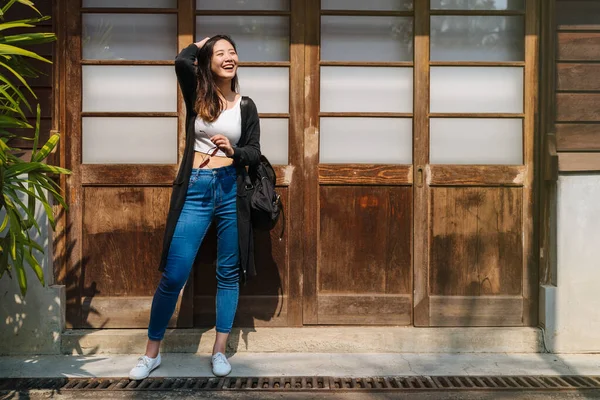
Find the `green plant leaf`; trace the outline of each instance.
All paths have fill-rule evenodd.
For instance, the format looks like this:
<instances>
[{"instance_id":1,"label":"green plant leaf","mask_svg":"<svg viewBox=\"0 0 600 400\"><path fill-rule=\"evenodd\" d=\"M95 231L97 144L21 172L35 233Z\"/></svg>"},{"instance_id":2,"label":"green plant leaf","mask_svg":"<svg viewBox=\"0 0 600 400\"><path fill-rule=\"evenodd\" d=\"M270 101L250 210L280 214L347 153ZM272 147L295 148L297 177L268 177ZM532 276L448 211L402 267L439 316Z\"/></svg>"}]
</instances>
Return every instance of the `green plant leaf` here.
<instances>
[{"instance_id":1,"label":"green plant leaf","mask_svg":"<svg viewBox=\"0 0 600 400\"><path fill-rule=\"evenodd\" d=\"M0 24L0 31L16 28L31 28L35 27L35 25L18 21L14 21L12 22L5 22Z\"/></svg>"},{"instance_id":2,"label":"green plant leaf","mask_svg":"<svg viewBox=\"0 0 600 400\"><path fill-rule=\"evenodd\" d=\"M32 127L29 123L22 121L10 116L4 115L0 115L0 127L11 128L32 128Z\"/></svg>"},{"instance_id":3,"label":"green plant leaf","mask_svg":"<svg viewBox=\"0 0 600 400\"><path fill-rule=\"evenodd\" d=\"M8 70L20 81L22 85L26 87L31 94L37 98L37 97L25 79L22 75L23 74L16 71L16 70L6 63L4 63L0 61L0 65ZM28 105L29 109L32 109L29 107Z\"/></svg>"},{"instance_id":4,"label":"green plant leaf","mask_svg":"<svg viewBox=\"0 0 600 400\"><path fill-rule=\"evenodd\" d=\"M8 223L9 219L8 214L5 214L2 224L0 226L0 232L4 231L8 225Z\"/></svg>"},{"instance_id":5,"label":"green plant leaf","mask_svg":"<svg viewBox=\"0 0 600 400\"><path fill-rule=\"evenodd\" d=\"M21 246L16 254L14 265L17 275L18 280L22 295L25 296L27 291L27 279L23 261L23 250Z\"/></svg>"},{"instance_id":6,"label":"green plant leaf","mask_svg":"<svg viewBox=\"0 0 600 400\"><path fill-rule=\"evenodd\" d=\"M25 259L34 271L35 272L38 279L43 286L45 286L45 282L43 270L40 265L36 258L30 253L32 252L26 252L24 253Z\"/></svg>"},{"instance_id":7,"label":"green plant leaf","mask_svg":"<svg viewBox=\"0 0 600 400\"><path fill-rule=\"evenodd\" d=\"M16 46L28 46L41 44L53 42L57 39L54 33L26 33L24 34L10 35L8 36L0 37L0 44L4 44Z\"/></svg>"},{"instance_id":8,"label":"green plant leaf","mask_svg":"<svg viewBox=\"0 0 600 400\"><path fill-rule=\"evenodd\" d=\"M20 55L26 57L36 59L43 62L52 63L49 60L31 51L20 48L15 46L4 44L0 44L0 54L16 55Z\"/></svg>"},{"instance_id":9,"label":"green plant leaf","mask_svg":"<svg viewBox=\"0 0 600 400\"><path fill-rule=\"evenodd\" d=\"M34 156L32 153L32 161L36 162L40 162L44 160L56 146L59 143L60 135L57 133L51 136L43 147L37 152L36 151Z\"/></svg>"}]
</instances>

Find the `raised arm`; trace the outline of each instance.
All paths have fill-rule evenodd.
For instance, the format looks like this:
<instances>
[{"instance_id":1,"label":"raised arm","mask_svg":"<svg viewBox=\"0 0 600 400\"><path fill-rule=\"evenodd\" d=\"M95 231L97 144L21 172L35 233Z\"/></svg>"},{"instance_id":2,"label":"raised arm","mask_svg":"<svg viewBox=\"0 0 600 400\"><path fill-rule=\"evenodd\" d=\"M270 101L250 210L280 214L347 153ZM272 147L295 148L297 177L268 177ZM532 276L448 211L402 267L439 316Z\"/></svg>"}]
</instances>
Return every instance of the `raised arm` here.
<instances>
[{"instance_id":1,"label":"raised arm","mask_svg":"<svg viewBox=\"0 0 600 400\"><path fill-rule=\"evenodd\" d=\"M191 44L182 50L177 56L175 60L175 69L178 81L180 87L188 110L193 110L195 101L197 84L195 61L198 49L202 47L209 38L206 38L199 42Z\"/></svg>"}]
</instances>

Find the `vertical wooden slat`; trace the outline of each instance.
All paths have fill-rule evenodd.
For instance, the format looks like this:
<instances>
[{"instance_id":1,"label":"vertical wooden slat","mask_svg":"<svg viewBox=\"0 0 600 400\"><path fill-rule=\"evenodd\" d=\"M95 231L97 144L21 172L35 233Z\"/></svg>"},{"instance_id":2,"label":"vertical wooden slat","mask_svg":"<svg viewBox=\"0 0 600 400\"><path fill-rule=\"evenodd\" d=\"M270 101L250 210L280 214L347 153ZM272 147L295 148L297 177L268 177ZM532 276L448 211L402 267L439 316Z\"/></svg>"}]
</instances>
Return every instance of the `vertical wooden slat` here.
<instances>
[{"instance_id":1,"label":"vertical wooden slat","mask_svg":"<svg viewBox=\"0 0 600 400\"><path fill-rule=\"evenodd\" d=\"M67 236L67 265L64 280L67 291L66 323L68 328L80 327L82 322L81 311L81 303L82 295L80 285L80 279L82 271L85 267L85 259L82 259L83 228L82 224L83 196L81 185L80 163L81 159L81 118L82 96L81 45L81 18L80 14L81 0L64 0L66 11L65 17L66 33L66 75L65 112L66 130L70 139L66 151L67 168L71 169L72 173L66 180L69 190L67 200L69 207L66 232Z\"/></svg>"},{"instance_id":2,"label":"vertical wooden slat","mask_svg":"<svg viewBox=\"0 0 600 400\"><path fill-rule=\"evenodd\" d=\"M303 320L304 324L316 324L318 312L317 297L317 282L319 226L319 204L318 200L319 192L318 173L319 151L319 121L318 117L319 109L319 60L320 26L320 0L306 0L305 45L304 124L304 189L303 193L304 211L304 241Z\"/></svg>"},{"instance_id":3,"label":"vertical wooden slat","mask_svg":"<svg viewBox=\"0 0 600 400\"><path fill-rule=\"evenodd\" d=\"M523 191L523 294L524 305L523 310L523 324L527 326L537 326L537 312L538 274L534 242L534 208L535 204L534 187L535 182L534 169L534 137L536 126L536 115L538 95L538 44L539 40L538 17L538 0L526 0L526 17L525 68L524 139L523 137L524 164L527 166Z\"/></svg>"},{"instance_id":4,"label":"vertical wooden slat","mask_svg":"<svg viewBox=\"0 0 600 400\"><path fill-rule=\"evenodd\" d=\"M53 4L54 31L57 37L54 48L53 63L53 100L54 112L52 122L52 129L61 133L61 138L59 142L58 155L54 160L60 167L65 167L67 162L66 157L67 132L65 124L65 93L66 85L62 84L66 81L65 61L67 56L66 51L66 7L65 0L57 0ZM59 205L54 205L54 214L56 222L56 227L52 236L52 250L54 282L58 284L63 284L66 273L66 242L67 212ZM60 175L59 182L61 188L66 197L68 188L66 184L68 178L64 175Z\"/></svg>"},{"instance_id":5,"label":"vertical wooden slat","mask_svg":"<svg viewBox=\"0 0 600 400\"><path fill-rule=\"evenodd\" d=\"M537 165L543 170L543 166L548 165L549 154L548 153L548 135L554 131L554 104L554 98L556 65L555 52L556 40L555 1L540 2L540 22L541 26L540 33L541 38L540 49L541 73L539 78L540 86L540 97L539 101L540 113L540 125L538 130L540 138L540 161ZM552 194L556 184L539 178L537 187L540 197L539 202L540 208L537 214L539 219L539 231L540 263L539 270L540 284L551 284L552 280L551 255L551 234L550 223Z\"/></svg>"},{"instance_id":6,"label":"vertical wooden slat","mask_svg":"<svg viewBox=\"0 0 600 400\"><path fill-rule=\"evenodd\" d=\"M429 214L429 188L427 184L426 173L429 160L429 77L430 40L429 35L430 28L429 1L415 1L415 30L414 89L414 131L413 136L414 192L414 222L413 226L414 260L414 326L429 326L428 272L429 268L430 237ZM417 184L422 180L423 184Z\"/></svg>"},{"instance_id":7,"label":"vertical wooden slat","mask_svg":"<svg viewBox=\"0 0 600 400\"><path fill-rule=\"evenodd\" d=\"M302 311L303 247L303 227L304 204L301 195L304 182L302 178L304 155L303 125L304 121L304 37L305 5L303 0L291 0L291 16L290 83L289 162L292 167L292 175L289 190L292 194L289 198L287 233L288 237L288 266L289 270L288 299L288 326L302 326Z\"/></svg>"}]
</instances>

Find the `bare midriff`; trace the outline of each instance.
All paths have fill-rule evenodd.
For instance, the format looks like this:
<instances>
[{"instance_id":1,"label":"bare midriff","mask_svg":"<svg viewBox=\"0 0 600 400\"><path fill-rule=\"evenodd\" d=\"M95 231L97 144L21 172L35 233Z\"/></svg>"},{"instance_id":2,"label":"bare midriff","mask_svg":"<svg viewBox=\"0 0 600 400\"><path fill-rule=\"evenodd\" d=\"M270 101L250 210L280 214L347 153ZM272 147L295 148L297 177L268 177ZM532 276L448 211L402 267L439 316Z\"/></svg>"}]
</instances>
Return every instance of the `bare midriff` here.
<instances>
[{"instance_id":1,"label":"bare midriff","mask_svg":"<svg viewBox=\"0 0 600 400\"><path fill-rule=\"evenodd\" d=\"M211 169L229 166L233 164L233 159L225 156L215 156L209 157L211 155L199 152L195 152L194 157L193 168L197 168L208 158L210 158L208 164L201 168L206 169Z\"/></svg>"}]
</instances>

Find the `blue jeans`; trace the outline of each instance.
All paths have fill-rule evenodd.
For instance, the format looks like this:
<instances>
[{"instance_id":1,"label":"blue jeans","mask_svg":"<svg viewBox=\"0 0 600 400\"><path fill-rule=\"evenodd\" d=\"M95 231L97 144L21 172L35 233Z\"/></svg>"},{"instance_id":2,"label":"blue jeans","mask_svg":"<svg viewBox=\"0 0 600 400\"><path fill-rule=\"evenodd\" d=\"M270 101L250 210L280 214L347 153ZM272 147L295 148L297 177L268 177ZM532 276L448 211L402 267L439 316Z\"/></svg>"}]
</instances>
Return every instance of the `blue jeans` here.
<instances>
[{"instance_id":1,"label":"blue jeans","mask_svg":"<svg viewBox=\"0 0 600 400\"><path fill-rule=\"evenodd\" d=\"M189 276L199 248L214 217L217 230L217 263L216 332L230 333L238 304L239 290L239 255L236 200L237 196L236 173L234 166L213 169L193 169L191 175L185 203L176 226L170 247L166 266L152 302L148 336L152 340L162 340L168 323L174 312L179 295Z\"/></svg>"}]
</instances>

